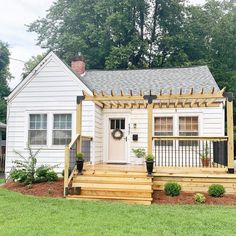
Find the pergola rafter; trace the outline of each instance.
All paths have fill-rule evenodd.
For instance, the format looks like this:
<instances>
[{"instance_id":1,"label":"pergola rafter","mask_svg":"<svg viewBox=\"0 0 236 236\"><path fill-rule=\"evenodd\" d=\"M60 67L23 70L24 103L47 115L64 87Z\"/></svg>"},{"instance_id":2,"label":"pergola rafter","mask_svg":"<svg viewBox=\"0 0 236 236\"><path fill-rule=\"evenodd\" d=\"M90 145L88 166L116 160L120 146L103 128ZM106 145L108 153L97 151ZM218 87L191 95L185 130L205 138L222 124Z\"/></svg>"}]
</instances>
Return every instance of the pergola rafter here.
<instances>
[{"instance_id":1,"label":"pergola rafter","mask_svg":"<svg viewBox=\"0 0 236 236\"><path fill-rule=\"evenodd\" d=\"M178 93L173 93L172 89L165 93L164 94L162 88L158 94L153 94L151 90L148 95L153 95L157 98L153 100L154 108L170 108L201 107L205 107L210 106L214 107L219 105L220 101L224 96L223 96L225 89L218 91L214 87L209 91L204 93L204 88L201 89L200 92L194 92L193 88L190 89L189 93L183 93L183 89L181 87ZM141 89L137 95L131 89L128 94L121 90L117 94L111 89L110 95L104 92L105 91L98 92L94 90L92 95L90 95L84 91L83 92L84 97L85 97L84 101L93 101L95 104L104 109L126 109L135 108L140 109L147 108L148 101L145 98L144 93Z\"/></svg>"}]
</instances>

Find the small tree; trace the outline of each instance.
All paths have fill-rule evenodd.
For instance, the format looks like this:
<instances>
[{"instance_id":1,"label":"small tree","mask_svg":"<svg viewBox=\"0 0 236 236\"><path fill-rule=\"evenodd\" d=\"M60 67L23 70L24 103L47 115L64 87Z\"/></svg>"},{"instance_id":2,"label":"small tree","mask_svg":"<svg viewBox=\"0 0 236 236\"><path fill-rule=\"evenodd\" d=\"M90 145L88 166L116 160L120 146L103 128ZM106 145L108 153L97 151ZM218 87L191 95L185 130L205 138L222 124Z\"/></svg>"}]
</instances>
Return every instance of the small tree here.
<instances>
[{"instance_id":1,"label":"small tree","mask_svg":"<svg viewBox=\"0 0 236 236\"><path fill-rule=\"evenodd\" d=\"M13 179L17 176L18 176L20 180L19 182L23 182L25 184L31 184L35 182L36 172L37 156L41 149L36 150L36 152L33 152L32 148L28 145L27 149L28 151L28 157L24 157L20 152L16 151L14 152L21 158L18 160L13 161L14 165L15 163L16 165L14 169L11 173L10 175ZM20 177L19 175L20 172Z\"/></svg>"}]
</instances>

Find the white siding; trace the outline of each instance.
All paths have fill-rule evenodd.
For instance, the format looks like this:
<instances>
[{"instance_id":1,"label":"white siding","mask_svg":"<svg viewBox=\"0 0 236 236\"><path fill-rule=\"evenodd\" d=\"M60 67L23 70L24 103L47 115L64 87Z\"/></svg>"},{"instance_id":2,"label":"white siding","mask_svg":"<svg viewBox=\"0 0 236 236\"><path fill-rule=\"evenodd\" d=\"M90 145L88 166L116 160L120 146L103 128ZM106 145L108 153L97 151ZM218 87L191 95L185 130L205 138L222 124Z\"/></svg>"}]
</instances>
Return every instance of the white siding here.
<instances>
[{"instance_id":1,"label":"white siding","mask_svg":"<svg viewBox=\"0 0 236 236\"><path fill-rule=\"evenodd\" d=\"M8 173L12 167L12 161L18 157L13 150L20 151L23 155L27 155L28 123L28 117L30 113L48 113L48 145L43 147L39 154L38 165L43 164L58 165L57 171L61 171L64 164L64 146L52 146L52 125L53 113L72 113L72 136L75 135L76 107L76 96L81 95L84 88L82 82L75 78L72 72L68 71L68 68L59 61L55 56L51 56L39 72L34 75L33 77L25 86L8 104L7 148L6 169L6 173ZM83 102L83 109L82 134L88 136L93 136L94 132L94 104L91 102ZM36 150L39 147L35 147Z\"/></svg>"},{"instance_id":2,"label":"white siding","mask_svg":"<svg viewBox=\"0 0 236 236\"><path fill-rule=\"evenodd\" d=\"M95 108L95 126L94 143L94 158L95 156L94 162L101 162L103 159L103 120L102 109L96 105Z\"/></svg>"}]
</instances>

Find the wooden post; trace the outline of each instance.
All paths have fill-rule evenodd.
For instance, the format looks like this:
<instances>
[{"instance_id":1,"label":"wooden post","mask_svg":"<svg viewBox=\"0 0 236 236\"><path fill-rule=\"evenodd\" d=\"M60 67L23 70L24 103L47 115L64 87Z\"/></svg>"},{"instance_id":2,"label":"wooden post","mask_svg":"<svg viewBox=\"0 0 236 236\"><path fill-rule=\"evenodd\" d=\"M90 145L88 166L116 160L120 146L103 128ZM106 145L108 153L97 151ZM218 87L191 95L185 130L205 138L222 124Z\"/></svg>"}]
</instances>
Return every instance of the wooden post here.
<instances>
[{"instance_id":1,"label":"wooden post","mask_svg":"<svg viewBox=\"0 0 236 236\"><path fill-rule=\"evenodd\" d=\"M68 183L69 167L69 154L70 151L69 148L68 144L65 148L64 161L64 195L65 197L68 193Z\"/></svg>"},{"instance_id":2,"label":"wooden post","mask_svg":"<svg viewBox=\"0 0 236 236\"><path fill-rule=\"evenodd\" d=\"M76 134L79 134L79 138L77 139L76 152L77 153L81 152L81 147L82 143L81 139L82 127L82 102L84 98L84 96L78 96L77 98L76 115Z\"/></svg>"},{"instance_id":3,"label":"wooden post","mask_svg":"<svg viewBox=\"0 0 236 236\"><path fill-rule=\"evenodd\" d=\"M226 108L227 114L227 131L228 141L227 145L228 149L228 169L228 173L234 173L234 132L233 115L233 94L231 93L224 93L227 94Z\"/></svg>"},{"instance_id":4,"label":"wooden post","mask_svg":"<svg viewBox=\"0 0 236 236\"><path fill-rule=\"evenodd\" d=\"M147 106L148 114L148 147L147 152L148 154L152 154L152 139L153 133L152 135L153 129L153 105L151 102L149 105L149 102Z\"/></svg>"},{"instance_id":5,"label":"wooden post","mask_svg":"<svg viewBox=\"0 0 236 236\"><path fill-rule=\"evenodd\" d=\"M148 112L148 141L147 139L148 143L147 152L148 154L152 154L152 144L153 128L153 100L157 98L157 96L156 95L152 95L150 90L150 95L145 95L142 97L146 100L148 100L147 110Z\"/></svg>"}]
</instances>

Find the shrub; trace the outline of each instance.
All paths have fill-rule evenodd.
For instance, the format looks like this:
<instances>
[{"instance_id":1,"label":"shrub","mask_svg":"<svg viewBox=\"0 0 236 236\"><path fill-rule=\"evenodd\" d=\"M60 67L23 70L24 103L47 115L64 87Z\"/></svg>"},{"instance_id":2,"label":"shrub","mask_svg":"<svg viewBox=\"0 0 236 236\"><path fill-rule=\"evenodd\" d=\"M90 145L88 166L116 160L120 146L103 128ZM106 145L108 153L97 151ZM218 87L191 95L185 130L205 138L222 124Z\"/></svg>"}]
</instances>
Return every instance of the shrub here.
<instances>
[{"instance_id":1,"label":"shrub","mask_svg":"<svg viewBox=\"0 0 236 236\"><path fill-rule=\"evenodd\" d=\"M215 197L222 197L224 195L225 191L225 189L223 185L217 184L211 184L213 185L209 186L208 193L210 196Z\"/></svg>"},{"instance_id":2,"label":"shrub","mask_svg":"<svg viewBox=\"0 0 236 236\"><path fill-rule=\"evenodd\" d=\"M144 158L146 154L145 149L141 148L136 148L138 149L132 149L133 153L135 154L137 158Z\"/></svg>"},{"instance_id":3,"label":"shrub","mask_svg":"<svg viewBox=\"0 0 236 236\"><path fill-rule=\"evenodd\" d=\"M59 178L58 177L56 173L52 168L53 167L43 165L39 167L38 167L36 171L36 175L35 182L40 182L55 181Z\"/></svg>"},{"instance_id":4,"label":"shrub","mask_svg":"<svg viewBox=\"0 0 236 236\"><path fill-rule=\"evenodd\" d=\"M195 201L198 203L205 203L206 199L207 198L203 195L205 194L198 193L197 192L194 196Z\"/></svg>"},{"instance_id":5,"label":"shrub","mask_svg":"<svg viewBox=\"0 0 236 236\"><path fill-rule=\"evenodd\" d=\"M146 160L149 161L153 161L154 160L154 156L151 154L149 154L146 156Z\"/></svg>"},{"instance_id":6,"label":"shrub","mask_svg":"<svg viewBox=\"0 0 236 236\"><path fill-rule=\"evenodd\" d=\"M24 157L20 152L15 151L15 153L21 158L14 161L13 162L16 166L15 165L15 169L11 175L12 179L18 182L24 183L25 185L34 183L35 181L35 175L37 160L36 156L37 156L40 150L39 148L36 152L33 152L33 151L29 145L28 147L28 157Z\"/></svg>"},{"instance_id":7,"label":"shrub","mask_svg":"<svg viewBox=\"0 0 236 236\"><path fill-rule=\"evenodd\" d=\"M27 178L27 174L25 170L15 169L10 172L10 176L14 182L15 181L18 182L23 183L25 182Z\"/></svg>"},{"instance_id":8,"label":"shrub","mask_svg":"<svg viewBox=\"0 0 236 236\"><path fill-rule=\"evenodd\" d=\"M166 183L164 187L164 192L165 190L166 195L169 195L173 197L174 196L178 196L180 194L181 188L181 187L178 183L174 182L169 182L167 183Z\"/></svg>"},{"instance_id":9,"label":"shrub","mask_svg":"<svg viewBox=\"0 0 236 236\"><path fill-rule=\"evenodd\" d=\"M33 151L29 145L28 147L28 157L25 157L20 153L16 151L15 152L20 158L12 162L16 165L15 166L13 171L11 171L10 176L14 181L22 183L26 185L31 185L36 182L56 181L58 179L57 174L53 171L52 167L46 166L41 166L38 168L36 168L37 160L37 156L40 150L39 148L36 152L33 152Z\"/></svg>"},{"instance_id":10,"label":"shrub","mask_svg":"<svg viewBox=\"0 0 236 236\"><path fill-rule=\"evenodd\" d=\"M76 155L76 159L77 161L82 160L83 160L84 154L82 153L77 153Z\"/></svg>"}]
</instances>

